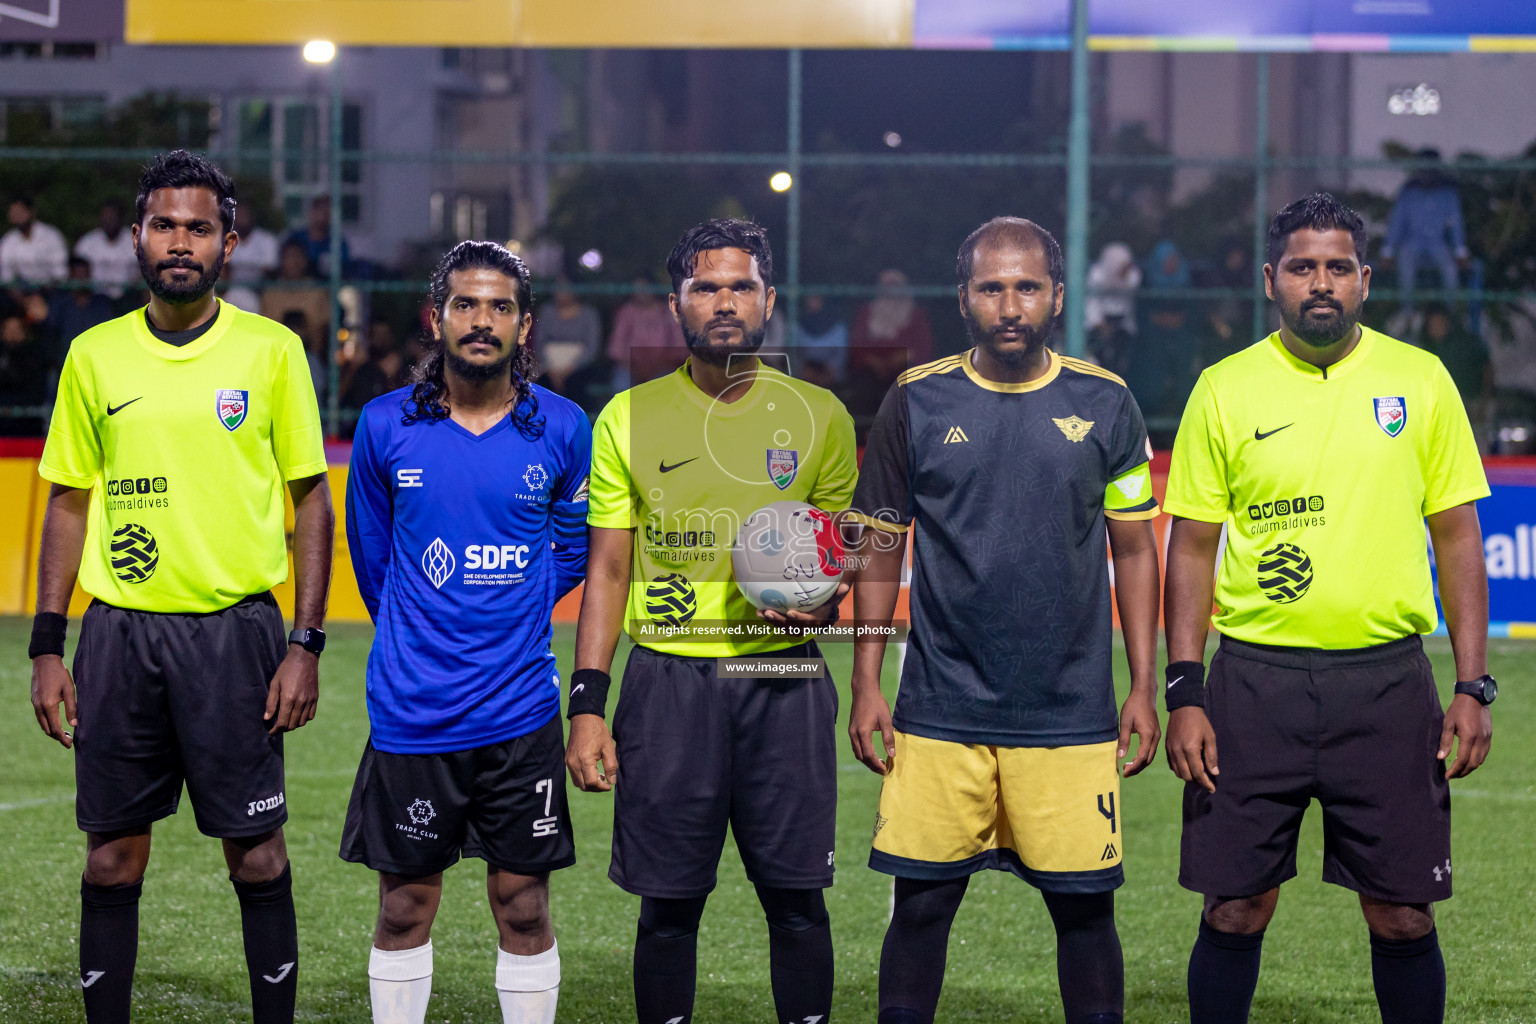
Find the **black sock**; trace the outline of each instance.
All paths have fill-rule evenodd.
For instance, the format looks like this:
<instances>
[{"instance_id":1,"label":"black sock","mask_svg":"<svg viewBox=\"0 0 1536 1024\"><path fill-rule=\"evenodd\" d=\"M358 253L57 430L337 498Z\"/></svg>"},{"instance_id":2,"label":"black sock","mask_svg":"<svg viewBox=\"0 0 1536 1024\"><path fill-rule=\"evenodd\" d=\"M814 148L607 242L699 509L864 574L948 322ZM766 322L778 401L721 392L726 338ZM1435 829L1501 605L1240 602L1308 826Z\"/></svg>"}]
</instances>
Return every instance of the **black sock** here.
<instances>
[{"instance_id":1,"label":"black sock","mask_svg":"<svg viewBox=\"0 0 1536 1024\"><path fill-rule=\"evenodd\" d=\"M1383 1024L1440 1024L1444 1019L1446 992L1446 973L1436 931L1433 927L1424 937L1410 940L1390 940L1371 935L1370 940L1373 981Z\"/></svg>"},{"instance_id":2,"label":"black sock","mask_svg":"<svg viewBox=\"0 0 1536 1024\"><path fill-rule=\"evenodd\" d=\"M82 911L79 944L80 972L87 1021L91 1024L127 1024L138 945L139 905L143 885L142 880L128 886L98 886L82 881L81 888Z\"/></svg>"},{"instance_id":3,"label":"black sock","mask_svg":"<svg viewBox=\"0 0 1536 1024\"><path fill-rule=\"evenodd\" d=\"M825 1021L830 1014L833 988L834 961L829 917L821 889L787 889L757 886L757 892L769 925L771 979L772 991L779 1020L799 1024L808 1019Z\"/></svg>"},{"instance_id":4,"label":"black sock","mask_svg":"<svg viewBox=\"0 0 1536 1024\"><path fill-rule=\"evenodd\" d=\"M1224 933L1213 928L1202 918L1189 964L1188 984L1191 1024L1246 1024L1259 973L1263 931L1247 935Z\"/></svg>"},{"instance_id":5,"label":"black sock","mask_svg":"<svg viewBox=\"0 0 1536 1024\"><path fill-rule=\"evenodd\" d=\"M1057 934L1057 969L1065 1019L1070 1024L1122 1024L1124 1003L1124 975L1122 949L1115 926L1113 893L1073 894L1042 892Z\"/></svg>"},{"instance_id":6,"label":"black sock","mask_svg":"<svg viewBox=\"0 0 1536 1024\"><path fill-rule=\"evenodd\" d=\"M231 879L240 904L244 945L252 996L253 1024L291 1024L294 1018L298 969L298 944L290 865L286 865L280 875L266 882L252 883Z\"/></svg>"},{"instance_id":7,"label":"black sock","mask_svg":"<svg viewBox=\"0 0 1536 1024\"><path fill-rule=\"evenodd\" d=\"M698 927L707 898L665 899L642 897L633 964L635 997L638 1024L665 1024L676 1019L682 1024L690 1024L693 1010L696 985Z\"/></svg>"},{"instance_id":8,"label":"black sock","mask_svg":"<svg viewBox=\"0 0 1536 1024\"><path fill-rule=\"evenodd\" d=\"M969 877L931 882L897 877L895 884L895 909L882 946L879 979L879 1024L932 1024L941 991L946 961L949 932L969 882Z\"/></svg>"}]
</instances>

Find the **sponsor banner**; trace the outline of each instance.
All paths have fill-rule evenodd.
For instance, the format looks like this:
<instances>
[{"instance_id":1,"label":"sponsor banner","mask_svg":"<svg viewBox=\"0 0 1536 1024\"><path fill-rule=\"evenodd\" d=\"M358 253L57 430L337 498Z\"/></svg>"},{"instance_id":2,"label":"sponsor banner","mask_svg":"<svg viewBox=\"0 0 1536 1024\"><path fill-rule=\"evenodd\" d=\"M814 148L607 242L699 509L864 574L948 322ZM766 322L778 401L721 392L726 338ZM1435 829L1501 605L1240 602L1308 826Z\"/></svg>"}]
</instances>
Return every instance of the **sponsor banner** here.
<instances>
[{"instance_id":1,"label":"sponsor banner","mask_svg":"<svg viewBox=\"0 0 1536 1024\"><path fill-rule=\"evenodd\" d=\"M1536 459L1486 459L1493 496L1478 504L1489 576L1491 636L1536 638ZM37 476L37 457L18 448L15 456L0 452L0 490L19 499L0 504L0 614L30 614L34 607L39 536L49 486ZM345 533L343 509L347 481L349 445L327 445L331 492L337 507L337 530L329 620L367 622L369 617L357 590ZM1159 451L1152 462L1151 484L1160 504L1165 492L1168 455ZM581 591L579 587L557 604L553 620L573 624L579 608ZM483 569L493 559L501 569L509 560L514 568L519 554L497 548L493 557L484 544L476 551ZM1160 551L1165 553L1171 518L1161 515L1153 524ZM293 601L292 579L274 589L281 607L291 610ZM894 614L902 628L908 616L907 590L904 585ZM82 615L90 599L78 589L69 609L72 616ZM465 571L462 562L473 560L467 548L455 555L455 573ZM852 618L851 596L841 608L844 618ZM440 557L437 563L427 560L441 574L448 562ZM288 513L288 529L292 528L292 509Z\"/></svg>"},{"instance_id":2,"label":"sponsor banner","mask_svg":"<svg viewBox=\"0 0 1536 1024\"><path fill-rule=\"evenodd\" d=\"M136 43L219 44L301 44L312 39L327 39L341 45L633 48L907 47L911 41L911 0L776 0L736 11L710 0L441 0L127 0L127 40Z\"/></svg>"},{"instance_id":3,"label":"sponsor banner","mask_svg":"<svg viewBox=\"0 0 1536 1024\"><path fill-rule=\"evenodd\" d=\"M1536 460L1500 461L1489 464L1488 473L1492 495L1477 504L1489 581L1490 635L1536 638Z\"/></svg>"},{"instance_id":4,"label":"sponsor banner","mask_svg":"<svg viewBox=\"0 0 1536 1024\"><path fill-rule=\"evenodd\" d=\"M1385 50L1446 51L1499 48L1502 38L1512 50L1536 43L1536 10L1529 0L1315 0L1261 5L1244 0L1184 0L1176 4L1157 4L1139 0L1094 0L1090 7L1090 45L1097 49L1303 50ZM918 47L1065 48L1069 45L1071 0L1020 3L1016 0L915 0L912 37Z\"/></svg>"},{"instance_id":5,"label":"sponsor banner","mask_svg":"<svg viewBox=\"0 0 1536 1024\"><path fill-rule=\"evenodd\" d=\"M344 45L588 47L834 48L877 47L1064 49L1068 44L1071 0L784 0L752 5L750 17L735 17L713 0L369 0L127 0L127 41L139 43L205 43L299 44L318 37ZM1258 5L1248 0L1186 0L1174 5L1132 0L1094 0L1090 8L1091 45L1099 49L1428 51L1536 48L1536 13L1530 0L1302 0ZM87 7L107 0L2 0L0 10L12 5L43 17L52 8Z\"/></svg>"}]
</instances>

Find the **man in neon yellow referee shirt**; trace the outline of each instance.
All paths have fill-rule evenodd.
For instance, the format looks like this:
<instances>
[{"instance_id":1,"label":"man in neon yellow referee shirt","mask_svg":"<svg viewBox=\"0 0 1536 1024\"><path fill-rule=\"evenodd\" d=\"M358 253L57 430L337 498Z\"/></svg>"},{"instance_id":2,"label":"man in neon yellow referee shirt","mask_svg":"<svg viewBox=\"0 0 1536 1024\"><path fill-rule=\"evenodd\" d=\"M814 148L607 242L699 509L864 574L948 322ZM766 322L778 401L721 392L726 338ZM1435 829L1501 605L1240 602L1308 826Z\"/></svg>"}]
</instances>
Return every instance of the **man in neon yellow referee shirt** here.
<instances>
[{"instance_id":1,"label":"man in neon yellow referee shirt","mask_svg":"<svg viewBox=\"0 0 1536 1024\"><path fill-rule=\"evenodd\" d=\"M1174 517L1166 573L1168 758L1185 787L1180 883L1206 896L1188 976L1192 1024L1245 1022L1258 978L1262 936L1277 906L1280 884L1293 876L1301 817L1314 797L1324 809L1324 880L1356 891L1369 930L1376 995L1385 1024L1435 1024L1444 1018L1445 970L1434 928L1433 904L1451 895L1449 778L1463 777L1482 763L1489 749L1494 681L1486 675L1487 584L1475 501L1490 494L1466 415L1451 377L1435 357L1358 324L1370 277L1362 219L1327 193L1315 193L1281 210L1269 227L1265 287L1281 312L1282 330L1207 369L1196 386L1178 433L1164 506ZM1443 713L1420 638L1437 620L1425 539L1426 522L1437 560L1441 599L1456 661L1457 694ZM1221 642L1205 686L1203 656L1213 599ZM1214 571L1223 530L1226 540L1218 577Z\"/></svg>"},{"instance_id":2,"label":"man in neon yellow referee shirt","mask_svg":"<svg viewBox=\"0 0 1536 1024\"><path fill-rule=\"evenodd\" d=\"M836 797L836 688L821 666L793 677L740 677L717 671L717 658L820 659L815 643L767 628L737 588L730 563L738 525L763 506L781 500L806 502L834 514L849 507L857 476L853 421L833 394L768 368L757 357L773 307L772 256L764 229L741 220L711 220L688 231L669 256L673 309L691 353L681 369L617 395L595 423L588 515L591 536L568 709L567 767L582 790L606 790L616 785L611 880L642 898L633 959L638 1024L687 1023L693 1012L698 927L729 827L768 920L772 991L779 1021L823 1020L830 1013L833 973L831 933L822 890L833 883ZM630 652L610 738L602 705L616 643L625 621L638 645ZM814 613L790 612L801 623L830 617L846 586Z\"/></svg>"},{"instance_id":3,"label":"man in neon yellow referee shirt","mask_svg":"<svg viewBox=\"0 0 1536 1024\"><path fill-rule=\"evenodd\" d=\"M63 368L40 474L52 484L43 531L37 611L31 646L33 706L42 730L75 753L78 825L88 836L79 948L86 1016L90 1024L127 1022L138 937L138 906L154 822L175 812L185 782L201 832L220 839L240 905L255 1024L287 1024L294 1019L298 937L282 826L286 817L281 733L313 718L334 525L316 398L300 341L282 326L217 301L212 289L236 243L232 182L206 159L179 150L157 157L141 178L132 239L152 299L148 306L77 337ZM270 588L287 578L283 488L295 504L296 627L288 636ZM67 609L76 578L95 599L86 614L71 676L62 659Z\"/></svg>"}]
</instances>

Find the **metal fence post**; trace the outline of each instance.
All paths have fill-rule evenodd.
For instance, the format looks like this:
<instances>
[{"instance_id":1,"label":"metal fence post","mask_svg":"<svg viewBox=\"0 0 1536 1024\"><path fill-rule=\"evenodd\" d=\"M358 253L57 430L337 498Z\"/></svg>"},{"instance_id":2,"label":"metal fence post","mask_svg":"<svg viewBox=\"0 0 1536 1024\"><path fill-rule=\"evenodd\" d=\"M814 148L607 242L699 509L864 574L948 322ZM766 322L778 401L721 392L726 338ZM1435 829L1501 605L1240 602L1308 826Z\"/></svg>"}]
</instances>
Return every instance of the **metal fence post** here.
<instances>
[{"instance_id":1,"label":"metal fence post","mask_svg":"<svg viewBox=\"0 0 1536 1024\"><path fill-rule=\"evenodd\" d=\"M787 193L787 221L785 289L785 338L787 346L795 344L799 304L801 225L801 204L800 193L803 188L801 154L802 114L802 51L797 48L788 51L788 133L787 142L788 172L791 177L791 186Z\"/></svg>"},{"instance_id":2,"label":"metal fence post","mask_svg":"<svg viewBox=\"0 0 1536 1024\"><path fill-rule=\"evenodd\" d=\"M329 293L331 320L326 349L327 371L327 434L333 437L340 433L340 369L337 358L340 333L343 329L343 312L340 299L343 275L342 197L343 97L340 67L342 55L339 47L330 69L331 96L330 101L328 161L330 220L329 249Z\"/></svg>"},{"instance_id":3,"label":"metal fence post","mask_svg":"<svg viewBox=\"0 0 1536 1024\"><path fill-rule=\"evenodd\" d=\"M1252 342L1266 335L1267 310L1262 267L1266 261L1266 249L1268 222L1267 182L1270 156L1268 151L1269 77L1269 53L1260 51L1256 58L1255 156L1254 230L1253 235L1253 291Z\"/></svg>"},{"instance_id":4,"label":"metal fence post","mask_svg":"<svg viewBox=\"0 0 1536 1024\"><path fill-rule=\"evenodd\" d=\"M1085 326L1085 296L1089 239L1088 210L1090 183L1090 148L1088 34L1088 0L1073 0L1072 23L1071 107L1067 175L1066 274L1065 302L1066 322L1064 349L1069 356L1082 357L1086 351Z\"/></svg>"}]
</instances>

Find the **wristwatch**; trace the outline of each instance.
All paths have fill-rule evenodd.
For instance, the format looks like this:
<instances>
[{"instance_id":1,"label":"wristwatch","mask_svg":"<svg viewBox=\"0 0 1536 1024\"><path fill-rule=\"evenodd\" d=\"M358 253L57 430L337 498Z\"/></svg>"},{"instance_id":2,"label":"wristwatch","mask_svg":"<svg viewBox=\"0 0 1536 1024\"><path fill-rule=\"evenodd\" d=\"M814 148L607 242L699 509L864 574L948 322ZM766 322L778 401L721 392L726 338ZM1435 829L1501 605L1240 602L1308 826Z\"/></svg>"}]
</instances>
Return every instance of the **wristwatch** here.
<instances>
[{"instance_id":1,"label":"wristwatch","mask_svg":"<svg viewBox=\"0 0 1536 1024\"><path fill-rule=\"evenodd\" d=\"M294 629L288 636L288 644L297 644L307 651L317 656L321 654L325 647L326 637L324 631L318 628Z\"/></svg>"},{"instance_id":2,"label":"wristwatch","mask_svg":"<svg viewBox=\"0 0 1536 1024\"><path fill-rule=\"evenodd\" d=\"M1470 682L1457 682L1454 692L1458 695L1467 695L1472 697L1485 707L1492 704L1497 697L1498 689L1496 682L1492 676L1486 674L1478 679Z\"/></svg>"}]
</instances>

